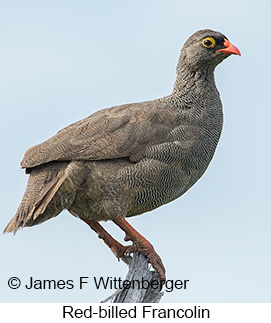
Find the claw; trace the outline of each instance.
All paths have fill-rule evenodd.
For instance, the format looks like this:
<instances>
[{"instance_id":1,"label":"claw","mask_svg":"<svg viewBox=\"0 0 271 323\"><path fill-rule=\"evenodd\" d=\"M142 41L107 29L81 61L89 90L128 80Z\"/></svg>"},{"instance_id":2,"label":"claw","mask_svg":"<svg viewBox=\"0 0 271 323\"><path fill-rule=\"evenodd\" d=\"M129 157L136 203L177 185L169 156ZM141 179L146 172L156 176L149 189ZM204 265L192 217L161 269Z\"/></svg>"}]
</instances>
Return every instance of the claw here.
<instances>
[{"instance_id":1,"label":"claw","mask_svg":"<svg viewBox=\"0 0 271 323\"><path fill-rule=\"evenodd\" d=\"M152 266L158 273L161 279L162 283L163 284L164 284L165 278L165 268L160 257L159 256L155 251L151 243L148 241L141 235L123 218L118 218L113 221L126 233L124 240L127 241L127 239L133 241L133 245L125 247L127 252L128 250L131 254L131 252L138 251L145 255Z\"/></svg>"},{"instance_id":2,"label":"claw","mask_svg":"<svg viewBox=\"0 0 271 323\"><path fill-rule=\"evenodd\" d=\"M119 260L122 259L125 263L129 264L129 255L135 251L139 251L147 257L148 261L152 266L158 273L160 277L163 285L165 280L165 269L161 259L154 249L150 242L148 241L141 235L123 218L118 218L113 221L126 233L124 240L127 241L132 240L133 244L128 246L124 246L114 239L98 222L84 219L85 222L97 233L99 238L103 240L108 246Z\"/></svg>"}]
</instances>

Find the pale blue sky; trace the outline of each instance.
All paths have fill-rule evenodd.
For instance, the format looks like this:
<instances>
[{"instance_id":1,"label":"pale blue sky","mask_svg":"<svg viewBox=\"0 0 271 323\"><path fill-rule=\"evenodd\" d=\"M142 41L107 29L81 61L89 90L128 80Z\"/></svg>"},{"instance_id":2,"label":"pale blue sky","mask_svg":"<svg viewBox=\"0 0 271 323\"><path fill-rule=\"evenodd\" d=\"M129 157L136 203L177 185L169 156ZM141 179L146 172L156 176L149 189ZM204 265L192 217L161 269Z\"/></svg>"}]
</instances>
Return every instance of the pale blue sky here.
<instances>
[{"instance_id":1,"label":"pale blue sky","mask_svg":"<svg viewBox=\"0 0 271 323\"><path fill-rule=\"evenodd\" d=\"M15 213L25 189L27 178L19 164L26 149L46 139L65 126L103 108L119 104L154 99L168 94L172 89L175 78L175 69L182 45L189 36L199 29L209 28L223 32L241 51L242 57L232 56L225 61L216 69L216 81L223 101L225 120L222 136L213 161L202 179L181 198L152 212L128 220L134 227L152 242L166 266L168 279L186 279L191 281L188 289L164 294L163 302L271 302L270 220L270 61L271 45L270 1L229 0L223 3L209 0L201 1L154 0L121 1L21 0L0 0L0 35L1 175L1 209L0 226L1 232ZM97 291L92 283L81 291L78 286L71 290L27 290L22 287L11 291L6 284L11 276L19 277L25 285L31 275L36 279L74 280L76 284L80 276L113 276L125 278L127 267L116 260L111 252L83 222L64 212L59 216L41 225L19 231L16 236L0 234L1 275L0 284L0 302L98 302L111 294L110 290ZM104 226L122 242L123 233L110 222Z\"/></svg>"}]
</instances>

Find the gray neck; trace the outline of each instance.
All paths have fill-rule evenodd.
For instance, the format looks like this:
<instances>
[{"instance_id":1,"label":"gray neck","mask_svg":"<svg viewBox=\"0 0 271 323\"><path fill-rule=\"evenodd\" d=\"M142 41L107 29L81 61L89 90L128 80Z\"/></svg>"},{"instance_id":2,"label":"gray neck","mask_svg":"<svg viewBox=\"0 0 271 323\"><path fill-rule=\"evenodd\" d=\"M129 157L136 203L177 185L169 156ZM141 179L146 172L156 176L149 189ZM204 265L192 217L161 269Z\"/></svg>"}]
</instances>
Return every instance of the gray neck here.
<instances>
[{"instance_id":1,"label":"gray neck","mask_svg":"<svg viewBox=\"0 0 271 323\"><path fill-rule=\"evenodd\" d=\"M174 85L173 94L178 96L183 93L186 96L194 96L198 97L216 89L215 81L214 76L214 69L207 65L206 68L201 68L195 71L195 69L191 69L187 68L177 68L177 75L176 80Z\"/></svg>"},{"instance_id":2,"label":"gray neck","mask_svg":"<svg viewBox=\"0 0 271 323\"><path fill-rule=\"evenodd\" d=\"M204 105L206 107L210 107L216 102L221 104L220 100L220 96L218 91L216 87L214 73L215 66L207 64L196 67L195 64L193 66L188 64L182 64L181 58L177 67L177 76L172 93L168 96L161 99L165 102L170 102L171 104L180 108L183 106L192 106L200 108Z\"/></svg>"}]
</instances>

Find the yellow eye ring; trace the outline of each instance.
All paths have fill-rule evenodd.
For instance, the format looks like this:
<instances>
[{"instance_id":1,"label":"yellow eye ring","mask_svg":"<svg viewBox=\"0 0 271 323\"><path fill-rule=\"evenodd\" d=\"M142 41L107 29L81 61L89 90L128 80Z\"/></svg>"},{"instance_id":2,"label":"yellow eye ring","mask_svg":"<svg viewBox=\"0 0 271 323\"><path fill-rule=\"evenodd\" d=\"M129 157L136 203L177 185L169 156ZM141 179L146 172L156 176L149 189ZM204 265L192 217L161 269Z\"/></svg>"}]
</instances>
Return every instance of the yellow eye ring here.
<instances>
[{"instance_id":1,"label":"yellow eye ring","mask_svg":"<svg viewBox=\"0 0 271 323\"><path fill-rule=\"evenodd\" d=\"M216 42L215 42L214 38L210 37L208 37L202 40L202 45L207 48L212 48L214 47Z\"/></svg>"}]
</instances>

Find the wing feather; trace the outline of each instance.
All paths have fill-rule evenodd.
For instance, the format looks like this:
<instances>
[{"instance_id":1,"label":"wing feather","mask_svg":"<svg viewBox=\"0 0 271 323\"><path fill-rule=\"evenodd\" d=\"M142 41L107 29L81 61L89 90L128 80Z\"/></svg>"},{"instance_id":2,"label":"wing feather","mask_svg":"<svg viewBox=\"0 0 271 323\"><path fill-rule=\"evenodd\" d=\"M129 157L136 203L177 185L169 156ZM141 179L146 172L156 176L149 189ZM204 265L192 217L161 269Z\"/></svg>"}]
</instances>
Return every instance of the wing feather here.
<instances>
[{"instance_id":1,"label":"wing feather","mask_svg":"<svg viewBox=\"0 0 271 323\"><path fill-rule=\"evenodd\" d=\"M21 163L21 168L31 168L52 161L93 160L110 159L127 157L134 161L143 159L146 147L159 143L164 142L168 134L176 125L171 111L165 107L161 113L161 109L155 101L148 101L146 102L117 106L101 110L84 119L65 127L52 137L44 142L33 147L27 150Z\"/></svg>"}]
</instances>

